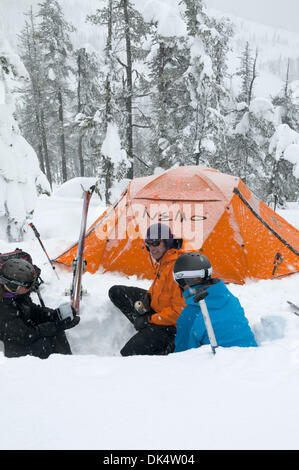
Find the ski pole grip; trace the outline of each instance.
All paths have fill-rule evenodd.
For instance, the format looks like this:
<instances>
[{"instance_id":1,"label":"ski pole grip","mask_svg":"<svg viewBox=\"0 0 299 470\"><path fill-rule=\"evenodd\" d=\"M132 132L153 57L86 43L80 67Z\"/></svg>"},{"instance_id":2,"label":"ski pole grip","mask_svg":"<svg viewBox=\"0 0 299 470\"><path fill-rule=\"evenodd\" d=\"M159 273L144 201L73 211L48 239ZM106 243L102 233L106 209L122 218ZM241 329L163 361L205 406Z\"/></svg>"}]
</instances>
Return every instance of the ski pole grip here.
<instances>
[{"instance_id":1,"label":"ski pole grip","mask_svg":"<svg viewBox=\"0 0 299 470\"><path fill-rule=\"evenodd\" d=\"M201 291L196 294L198 295L195 295L193 299L195 303L199 302L205 298L208 294L206 291Z\"/></svg>"}]
</instances>

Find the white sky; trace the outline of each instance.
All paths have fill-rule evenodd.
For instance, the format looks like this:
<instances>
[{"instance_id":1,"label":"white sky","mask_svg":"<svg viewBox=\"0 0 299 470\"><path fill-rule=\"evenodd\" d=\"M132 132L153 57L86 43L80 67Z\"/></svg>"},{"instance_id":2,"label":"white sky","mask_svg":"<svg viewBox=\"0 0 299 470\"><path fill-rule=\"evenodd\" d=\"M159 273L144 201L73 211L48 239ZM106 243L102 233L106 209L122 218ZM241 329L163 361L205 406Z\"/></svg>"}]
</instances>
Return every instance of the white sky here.
<instances>
[{"instance_id":1,"label":"white sky","mask_svg":"<svg viewBox=\"0 0 299 470\"><path fill-rule=\"evenodd\" d=\"M214 8L225 13L230 13L253 21L272 26L285 29L290 31L299 32L299 0L204 0L208 8Z\"/></svg>"},{"instance_id":2,"label":"white sky","mask_svg":"<svg viewBox=\"0 0 299 470\"><path fill-rule=\"evenodd\" d=\"M216 9L221 12L245 18L255 22L299 33L299 0L204 0L207 7ZM3 29L9 40L14 45L16 41L16 33L19 33L23 26L24 22L24 12L29 10L30 6L33 5L35 11L40 0L0 0L0 29ZM69 20L73 22L74 13L77 21L73 24L77 25L78 21L82 26L85 21L86 12L93 12L98 6L98 0L80 0L64 0L64 4L74 5L75 12L69 11ZM143 2L146 0L137 0L137 2Z\"/></svg>"},{"instance_id":3,"label":"white sky","mask_svg":"<svg viewBox=\"0 0 299 470\"><path fill-rule=\"evenodd\" d=\"M299 0L203 0L208 8L213 8L225 13L230 13L237 16L246 18L263 24L285 29L290 31L299 32ZM0 24L11 36L24 20L23 12L26 11L33 5L35 9L40 0L0 0ZM82 0L84 5L83 11L88 10L94 10L97 5L97 0ZM65 0L71 4L73 0ZM142 2L145 0L137 0ZM76 0L75 4L79 3Z\"/></svg>"}]
</instances>

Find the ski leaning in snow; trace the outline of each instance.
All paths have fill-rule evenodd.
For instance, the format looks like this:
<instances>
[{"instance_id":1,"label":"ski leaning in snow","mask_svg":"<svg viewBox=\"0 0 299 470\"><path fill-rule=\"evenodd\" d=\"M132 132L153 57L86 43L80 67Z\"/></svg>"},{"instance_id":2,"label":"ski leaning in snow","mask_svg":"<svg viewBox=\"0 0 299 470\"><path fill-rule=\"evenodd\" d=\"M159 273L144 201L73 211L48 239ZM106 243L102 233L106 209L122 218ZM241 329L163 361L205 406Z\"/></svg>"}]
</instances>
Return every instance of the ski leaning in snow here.
<instances>
[{"instance_id":1,"label":"ski leaning in snow","mask_svg":"<svg viewBox=\"0 0 299 470\"><path fill-rule=\"evenodd\" d=\"M72 284L70 292L71 302L72 307L73 307L78 315L78 311L79 313L80 300L82 296L82 279L85 263L84 258L84 254L85 238L87 218L89 205L91 197L95 189L95 184L87 190L83 189L84 193L83 209L82 216L80 234L78 244L77 255L73 262L73 277Z\"/></svg>"},{"instance_id":2,"label":"ski leaning in snow","mask_svg":"<svg viewBox=\"0 0 299 470\"><path fill-rule=\"evenodd\" d=\"M294 311L292 312L295 314L299 316L299 306L298 306L290 301L287 301L288 303Z\"/></svg>"}]
</instances>

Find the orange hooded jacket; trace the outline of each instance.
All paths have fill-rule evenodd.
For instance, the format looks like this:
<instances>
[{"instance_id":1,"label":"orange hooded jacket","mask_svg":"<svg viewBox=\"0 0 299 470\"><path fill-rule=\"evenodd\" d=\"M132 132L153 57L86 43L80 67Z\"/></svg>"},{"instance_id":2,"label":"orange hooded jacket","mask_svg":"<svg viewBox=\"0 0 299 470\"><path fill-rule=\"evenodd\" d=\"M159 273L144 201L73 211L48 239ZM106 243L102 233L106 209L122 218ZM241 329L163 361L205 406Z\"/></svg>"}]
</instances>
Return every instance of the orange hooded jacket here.
<instances>
[{"instance_id":1,"label":"orange hooded jacket","mask_svg":"<svg viewBox=\"0 0 299 470\"><path fill-rule=\"evenodd\" d=\"M177 283L174 281L173 274L173 269L176 259L185 251L178 249L169 249L163 256L157 265L156 276L148 292L151 296L151 307L156 313L151 316L150 322L159 325L176 326L177 320L181 313L182 309L186 306L184 298Z\"/></svg>"}]
</instances>

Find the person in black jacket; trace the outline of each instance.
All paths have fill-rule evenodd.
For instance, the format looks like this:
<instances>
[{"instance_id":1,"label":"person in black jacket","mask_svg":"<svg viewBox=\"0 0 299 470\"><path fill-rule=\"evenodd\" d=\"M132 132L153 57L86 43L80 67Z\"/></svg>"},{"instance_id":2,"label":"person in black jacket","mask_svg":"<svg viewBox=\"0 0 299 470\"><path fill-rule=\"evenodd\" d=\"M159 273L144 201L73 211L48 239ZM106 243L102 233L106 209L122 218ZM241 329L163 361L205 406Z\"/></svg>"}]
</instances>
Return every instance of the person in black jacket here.
<instances>
[{"instance_id":1,"label":"person in black jacket","mask_svg":"<svg viewBox=\"0 0 299 470\"><path fill-rule=\"evenodd\" d=\"M56 309L52 309L36 305L30 298L30 293L34 285L36 278L36 272L32 264L22 259L10 259L3 264L0 268L0 339L4 344L4 355L9 358L30 355L44 359L55 353L64 354L72 354L70 346L65 333L65 330L73 327L79 323L80 317L76 315L70 304L63 304Z\"/></svg>"}]
</instances>

